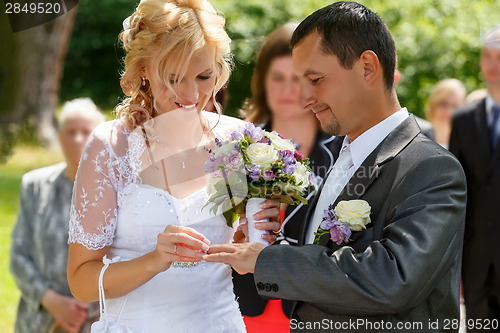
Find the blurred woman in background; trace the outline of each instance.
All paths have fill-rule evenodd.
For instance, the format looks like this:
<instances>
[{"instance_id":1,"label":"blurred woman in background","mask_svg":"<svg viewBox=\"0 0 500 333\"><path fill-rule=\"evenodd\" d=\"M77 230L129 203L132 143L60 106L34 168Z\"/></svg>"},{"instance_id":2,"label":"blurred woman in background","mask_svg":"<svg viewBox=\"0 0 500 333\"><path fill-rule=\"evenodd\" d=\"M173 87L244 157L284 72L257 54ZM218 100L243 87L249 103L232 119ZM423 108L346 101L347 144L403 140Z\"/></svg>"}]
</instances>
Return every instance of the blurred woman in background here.
<instances>
[{"instance_id":1,"label":"blurred woman in background","mask_svg":"<svg viewBox=\"0 0 500 333\"><path fill-rule=\"evenodd\" d=\"M251 83L252 97L245 103L242 114L247 120L269 131L275 131L287 138L293 139L299 146L299 151L311 160L313 186L307 195L307 199L311 201L314 194L313 187L318 188L327 172L334 162L332 142L334 137L321 132L318 120L312 111L302 107L299 78L295 75L294 71L290 45L290 39L297 24L289 23L279 27L267 36L257 56L256 66ZM260 297L256 290L252 274L240 275L233 271L233 279L235 290L248 332L288 332L292 302L281 300L266 300ZM289 206L282 204L282 231L276 243L297 245L300 227L306 217L307 205Z\"/></svg>"},{"instance_id":2,"label":"blurred woman in background","mask_svg":"<svg viewBox=\"0 0 500 333\"><path fill-rule=\"evenodd\" d=\"M59 119L59 140L65 160L61 163L28 172L22 179L20 207L16 224L13 231L10 258L10 268L18 287L21 291L21 297L18 309L15 332L21 333L48 332L62 330L68 332L89 332L91 323L98 318L98 306L94 303L91 307L78 301L72 297L67 280L66 270L68 255L68 225L73 184L83 149L90 134L95 127L104 120L104 115L100 113L94 103L88 98L80 98L65 103Z\"/></svg>"},{"instance_id":3,"label":"blurred woman in background","mask_svg":"<svg viewBox=\"0 0 500 333\"><path fill-rule=\"evenodd\" d=\"M466 90L462 82L452 78L439 81L433 88L428 100L425 111L426 117L433 125L435 133L435 141L442 146L448 149L451 130L451 121L453 113L456 109L464 105L466 96Z\"/></svg>"}]
</instances>

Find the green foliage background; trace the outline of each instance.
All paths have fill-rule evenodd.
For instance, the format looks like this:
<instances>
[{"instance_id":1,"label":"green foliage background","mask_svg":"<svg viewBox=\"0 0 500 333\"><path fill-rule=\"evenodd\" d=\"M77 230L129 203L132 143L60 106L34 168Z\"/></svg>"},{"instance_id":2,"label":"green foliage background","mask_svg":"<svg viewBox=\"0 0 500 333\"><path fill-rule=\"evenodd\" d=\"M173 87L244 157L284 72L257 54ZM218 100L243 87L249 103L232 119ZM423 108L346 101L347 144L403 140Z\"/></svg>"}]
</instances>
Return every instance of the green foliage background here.
<instances>
[{"instance_id":1,"label":"green foliage background","mask_svg":"<svg viewBox=\"0 0 500 333\"><path fill-rule=\"evenodd\" d=\"M376 12L386 21L394 37L398 49L399 65L402 76L398 90L402 105L407 106L411 112L422 115L426 99L433 84L442 78L453 77L463 80L469 92L483 86L479 75L480 25L488 29L500 22L500 1L488 0L366 0L360 2ZM113 108L122 97L119 81L123 52L117 37L122 27L122 20L131 13L138 2L127 0L112 0L90 1L80 1L79 10L66 62L61 92L61 101L81 96L90 96L104 109ZM247 0L243 1L225 0L213 0L214 6L224 14L227 24L227 30L233 41L233 49L235 60L235 69L229 85L230 100L225 112L229 114L236 114L244 99L249 96L249 84L255 61L255 56L263 37L282 23L301 20L315 10L331 2L320 0Z\"/></svg>"}]
</instances>

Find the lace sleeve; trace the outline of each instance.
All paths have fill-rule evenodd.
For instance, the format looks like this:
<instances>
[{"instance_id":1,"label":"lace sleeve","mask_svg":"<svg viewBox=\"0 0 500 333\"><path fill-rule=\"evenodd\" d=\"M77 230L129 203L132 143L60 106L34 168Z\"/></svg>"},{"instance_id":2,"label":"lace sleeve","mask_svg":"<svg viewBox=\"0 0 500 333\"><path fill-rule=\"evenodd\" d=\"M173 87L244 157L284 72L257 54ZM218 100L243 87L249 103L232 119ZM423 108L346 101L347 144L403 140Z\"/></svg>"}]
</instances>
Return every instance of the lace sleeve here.
<instances>
[{"instance_id":1,"label":"lace sleeve","mask_svg":"<svg viewBox=\"0 0 500 333\"><path fill-rule=\"evenodd\" d=\"M92 134L82 155L77 174L73 191L69 228L69 236L68 243L78 243L83 245L88 249L93 250L97 250L112 244L116 227L117 209L117 200L116 187L113 181L113 166L110 146L105 144L103 140Z\"/></svg>"}]
</instances>

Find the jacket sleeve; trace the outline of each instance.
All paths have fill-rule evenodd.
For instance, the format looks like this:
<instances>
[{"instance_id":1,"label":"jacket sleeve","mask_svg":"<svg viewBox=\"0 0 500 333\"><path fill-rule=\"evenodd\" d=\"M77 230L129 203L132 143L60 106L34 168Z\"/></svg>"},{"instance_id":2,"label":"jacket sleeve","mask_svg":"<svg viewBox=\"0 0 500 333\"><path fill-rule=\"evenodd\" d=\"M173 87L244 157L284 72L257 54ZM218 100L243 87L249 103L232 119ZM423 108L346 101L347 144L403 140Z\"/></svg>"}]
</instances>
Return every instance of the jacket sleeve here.
<instances>
[{"instance_id":1,"label":"jacket sleeve","mask_svg":"<svg viewBox=\"0 0 500 333\"><path fill-rule=\"evenodd\" d=\"M411 309L426 299L442 278L460 258L463 234L466 194L465 176L458 162L452 156L442 154L423 159L394 186L390 199L382 238L371 243L363 253L357 253L349 246L345 246L336 251L317 245L308 245L300 247L272 246L263 250L257 260L254 276L256 284L275 284L274 288L260 288L259 295L310 302L325 313L364 316L402 313Z\"/></svg>"},{"instance_id":2,"label":"jacket sleeve","mask_svg":"<svg viewBox=\"0 0 500 333\"><path fill-rule=\"evenodd\" d=\"M40 308L41 304L41 300L46 290L49 286L49 282L42 274L34 259L33 236L33 223L35 222L34 201L36 198L34 191L34 184L24 175L20 193L20 207L17 219L12 235L12 242L10 256L10 270L18 287L22 293L22 297L30 307L36 310Z\"/></svg>"}]
</instances>

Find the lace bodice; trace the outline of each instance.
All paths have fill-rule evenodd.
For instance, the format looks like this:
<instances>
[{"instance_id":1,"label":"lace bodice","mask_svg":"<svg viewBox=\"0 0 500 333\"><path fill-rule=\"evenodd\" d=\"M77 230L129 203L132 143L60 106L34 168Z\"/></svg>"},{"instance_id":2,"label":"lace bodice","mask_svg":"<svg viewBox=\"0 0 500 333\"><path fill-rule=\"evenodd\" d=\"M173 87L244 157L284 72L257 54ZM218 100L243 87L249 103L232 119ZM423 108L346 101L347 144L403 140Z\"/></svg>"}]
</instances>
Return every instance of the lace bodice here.
<instances>
[{"instance_id":1,"label":"lace bodice","mask_svg":"<svg viewBox=\"0 0 500 333\"><path fill-rule=\"evenodd\" d=\"M141 171L141 156L147 148L145 138L139 131L128 131L118 119L99 125L90 136L80 162L74 187L70 218L69 243L79 243L90 249L96 250L113 244L116 228L119 206L126 207L126 203L134 194L138 186L143 186L139 175ZM231 132L244 122L233 117L221 116L213 113L203 112L213 130L216 137L224 139L229 137ZM161 191L163 196L170 198L164 202L168 205L174 204L174 198L165 191ZM182 220L185 212L177 212ZM191 207L190 212L194 211Z\"/></svg>"}]
</instances>

